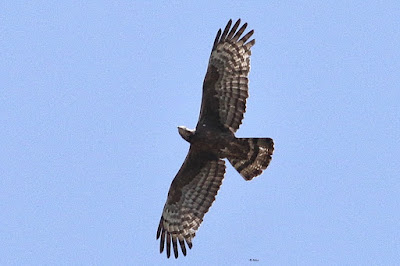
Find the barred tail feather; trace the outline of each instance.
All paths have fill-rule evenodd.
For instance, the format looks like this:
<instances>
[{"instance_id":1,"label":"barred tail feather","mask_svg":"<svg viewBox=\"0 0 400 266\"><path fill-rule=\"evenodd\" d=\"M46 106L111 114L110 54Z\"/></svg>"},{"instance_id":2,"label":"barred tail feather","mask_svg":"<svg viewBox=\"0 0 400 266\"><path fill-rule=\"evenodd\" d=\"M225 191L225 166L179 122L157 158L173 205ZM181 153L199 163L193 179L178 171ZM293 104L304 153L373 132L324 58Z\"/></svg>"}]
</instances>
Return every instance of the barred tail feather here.
<instances>
[{"instance_id":1,"label":"barred tail feather","mask_svg":"<svg viewBox=\"0 0 400 266\"><path fill-rule=\"evenodd\" d=\"M232 158L228 157L229 161L232 165L241 175L244 179L248 181L261 174L263 170L265 170L269 164L271 160L271 155L273 154L274 146L273 140L269 138L237 138L236 144L240 146L241 150L246 152L248 157L244 159Z\"/></svg>"}]
</instances>

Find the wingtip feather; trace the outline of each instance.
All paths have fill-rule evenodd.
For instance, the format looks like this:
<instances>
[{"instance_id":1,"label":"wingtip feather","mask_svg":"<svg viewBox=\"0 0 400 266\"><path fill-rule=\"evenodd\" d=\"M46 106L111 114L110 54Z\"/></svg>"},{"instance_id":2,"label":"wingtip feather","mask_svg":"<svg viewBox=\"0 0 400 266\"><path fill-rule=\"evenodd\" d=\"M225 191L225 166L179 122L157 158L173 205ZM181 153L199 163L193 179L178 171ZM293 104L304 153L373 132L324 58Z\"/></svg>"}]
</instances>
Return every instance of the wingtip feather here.
<instances>
[{"instance_id":1,"label":"wingtip feather","mask_svg":"<svg viewBox=\"0 0 400 266\"><path fill-rule=\"evenodd\" d=\"M164 249L165 237L165 231L163 230L161 235L160 246L160 253L162 253Z\"/></svg>"},{"instance_id":2,"label":"wingtip feather","mask_svg":"<svg viewBox=\"0 0 400 266\"><path fill-rule=\"evenodd\" d=\"M221 41L225 40L225 36L226 37L228 33L232 23L232 19L230 19L227 24L220 38L220 42Z\"/></svg>"},{"instance_id":3,"label":"wingtip feather","mask_svg":"<svg viewBox=\"0 0 400 266\"><path fill-rule=\"evenodd\" d=\"M157 232L156 237L156 239L159 239L162 229L162 218L161 218Z\"/></svg>"},{"instance_id":4,"label":"wingtip feather","mask_svg":"<svg viewBox=\"0 0 400 266\"><path fill-rule=\"evenodd\" d=\"M184 239L179 239L179 241L183 255L186 256L186 252L187 254L186 250L185 243Z\"/></svg>"},{"instance_id":5,"label":"wingtip feather","mask_svg":"<svg viewBox=\"0 0 400 266\"><path fill-rule=\"evenodd\" d=\"M242 37L239 41L240 42L244 43L254 34L254 30L252 30L250 31Z\"/></svg>"},{"instance_id":6,"label":"wingtip feather","mask_svg":"<svg viewBox=\"0 0 400 266\"><path fill-rule=\"evenodd\" d=\"M172 236L172 241L174 254L175 258L178 258L178 254L177 241L176 237L173 235Z\"/></svg>"},{"instance_id":7,"label":"wingtip feather","mask_svg":"<svg viewBox=\"0 0 400 266\"><path fill-rule=\"evenodd\" d=\"M225 38L229 40L230 39L231 39L239 26L241 21L242 20L238 19L230 31L227 37Z\"/></svg>"},{"instance_id":8,"label":"wingtip feather","mask_svg":"<svg viewBox=\"0 0 400 266\"><path fill-rule=\"evenodd\" d=\"M167 247L166 251L167 255L167 258L170 258L171 252L171 236L169 232L167 232L167 240L166 238L167 243Z\"/></svg>"},{"instance_id":9,"label":"wingtip feather","mask_svg":"<svg viewBox=\"0 0 400 266\"><path fill-rule=\"evenodd\" d=\"M214 42L212 51L213 50L214 50L218 43L220 39L221 35L221 29L219 29L216 36Z\"/></svg>"},{"instance_id":10,"label":"wingtip feather","mask_svg":"<svg viewBox=\"0 0 400 266\"><path fill-rule=\"evenodd\" d=\"M232 40L234 42L236 42L243 33L245 30L247 26L247 23L243 24L242 26L236 33L233 37Z\"/></svg>"}]
</instances>

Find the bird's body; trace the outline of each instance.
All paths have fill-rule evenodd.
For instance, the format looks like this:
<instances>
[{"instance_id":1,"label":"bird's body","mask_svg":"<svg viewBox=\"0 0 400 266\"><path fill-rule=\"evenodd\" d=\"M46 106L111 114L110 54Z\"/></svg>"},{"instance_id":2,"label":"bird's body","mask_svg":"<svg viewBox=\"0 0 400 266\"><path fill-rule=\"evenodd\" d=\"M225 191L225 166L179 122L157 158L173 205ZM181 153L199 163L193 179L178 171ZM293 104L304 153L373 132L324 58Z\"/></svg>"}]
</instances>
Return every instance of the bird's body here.
<instances>
[{"instance_id":1,"label":"bird's body","mask_svg":"<svg viewBox=\"0 0 400 266\"><path fill-rule=\"evenodd\" d=\"M212 204L223 180L225 172L225 157L229 161L245 180L249 180L261 174L270 162L273 151L273 140L269 138L236 138L234 134L241 124L246 107L246 100L248 96L248 75L250 68L250 48L254 45L255 40L247 41L253 34L253 30L249 32L239 40L247 25L246 23L239 29L240 19L231 27L232 21L230 20L222 33L220 29L215 39L206 75L204 79L202 101L199 119L195 130L190 130L185 127L178 127L179 134L190 143L190 149L182 166L172 182L157 232L157 239L161 237L160 244L160 253L166 244L168 258L171 252L171 241L175 257L178 258L178 241L185 256L186 254L186 244L190 249L192 245L192 240L206 213Z\"/></svg>"},{"instance_id":2,"label":"bird's body","mask_svg":"<svg viewBox=\"0 0 400 266\"><path fill-rule=\"evenodd\" d=\"M188 141L192 146L199 150L204 150L215 154L219 158L227 158L223 154L223 150L230 144L235 137L233 133L227 129L221 130L222 129L212 127L212 126L203 125L196 129L193 133L192 137Z\"/></svg>"}]
</instances>

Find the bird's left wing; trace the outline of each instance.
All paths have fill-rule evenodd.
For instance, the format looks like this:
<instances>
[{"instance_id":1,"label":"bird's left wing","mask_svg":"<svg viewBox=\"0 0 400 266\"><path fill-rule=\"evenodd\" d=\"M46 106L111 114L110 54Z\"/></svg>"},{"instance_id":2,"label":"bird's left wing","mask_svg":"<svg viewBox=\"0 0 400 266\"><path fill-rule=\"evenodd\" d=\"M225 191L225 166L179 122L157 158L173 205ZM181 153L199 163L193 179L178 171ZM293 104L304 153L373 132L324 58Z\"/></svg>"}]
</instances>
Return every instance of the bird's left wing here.
<instances>
[{"instance_id":1,"label":"bird's left wing","mask_svg":"<svg viewBox=\"0 0 400 266\"><path fill-rule=\"evenodd\" d=\"M186 257L186 251L185 242L190 249L192 246L192 239L200 225L206 212L208 211L213 202L222 182L225 171L225 162L210 154L204 154L196 152L191 148L182 166L173 181L169 190L167 201L164 207L157 233L157 240L161 237L160 244L160 253L163 253L165 242L166 246L167 257L170 257L172 243L175 258L178 258L178 252L177 241L179 241L182 252Z\"/></svg>"},{"instance_id":2,"label":"bird's left wing","mask_svg":"<svg viewBox=\"0 0 400 266\"><path fill-rule=\"evenodd\" d=\"M240 19L232 26L232 22L230 19L223 32L219 30L216 36L210 57L206 75L204 81L201 107L199 120L196 128L198 129L199 125L212 124L215 126L222 126L234 132L237 130L242 122L246 108L246 100L248 96L248 76L250 69L250 63L251 47L255 44L255 40L248 41L254 33L253 29L242 37L248 23L244 23L239 29Z\"/></svg>"}]
</instances>

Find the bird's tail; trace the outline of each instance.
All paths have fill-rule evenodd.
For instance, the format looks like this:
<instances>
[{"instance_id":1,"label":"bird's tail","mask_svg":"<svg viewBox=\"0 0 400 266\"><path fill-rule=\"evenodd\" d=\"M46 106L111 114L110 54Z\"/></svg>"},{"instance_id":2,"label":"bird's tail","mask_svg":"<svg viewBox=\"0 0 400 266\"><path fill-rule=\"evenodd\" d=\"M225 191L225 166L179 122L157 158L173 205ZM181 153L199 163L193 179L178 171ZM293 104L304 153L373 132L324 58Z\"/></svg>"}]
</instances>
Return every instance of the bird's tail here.
<instances>
[{"instance_id":1,"label":"bird's tail","mask_svg":"<svg viewBox=\"0 0 400 266\"><path fill-rule=\"evenodd\" d=\"M271 160L271 155L273 154L274 146L273 140L270 138L237 138L236 141L235 146L241 150L242 154L246 154L240 158L228 156L228 160L232 165L241 175L244 179L248 181L261 174L263 170L265 170L269 164Z\"/></svg>"}]
</instances>

